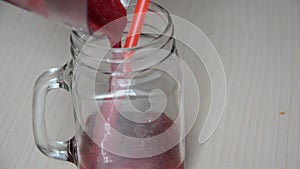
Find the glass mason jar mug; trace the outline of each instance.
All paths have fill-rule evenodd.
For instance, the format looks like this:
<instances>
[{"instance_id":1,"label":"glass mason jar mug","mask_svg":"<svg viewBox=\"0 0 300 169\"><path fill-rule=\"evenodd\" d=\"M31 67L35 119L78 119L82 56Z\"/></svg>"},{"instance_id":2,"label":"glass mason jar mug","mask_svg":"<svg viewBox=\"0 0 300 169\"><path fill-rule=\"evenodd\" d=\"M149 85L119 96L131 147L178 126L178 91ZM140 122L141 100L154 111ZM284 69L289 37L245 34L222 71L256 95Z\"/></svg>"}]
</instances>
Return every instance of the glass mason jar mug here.
<instances>
[{"instance_id":1,"label":"glass mason jar mug","mask_svg":"<svg viewBox=\"0 0 300 169\"><path fill-rule=\"evenodd\" d=\"M149 10L152 14L148 14L143 29L138 47L125 49L121 48L110 49L105 47L108 43L107 38L98 36L89 36L79 32L72 32L71 37L71 49L72 59L64 67L51 69L40 76L35 85L33 105L33 125L35 141L38 148L47 156L58 159L72 162L82 169L122 169L126 168L135 169L184 169L184 142L181 138L182 134L183 120L179 118L181 89L180 84L181 73L180 68L180 59L176 52L175 40L173 38L173 27L171 18L167 11L155 3L151 3ZM71 93L76 126L75 135L71 140L64 142L54 141L48 138L44 121L45 111L45 102L47 94L52 89L64 89ZM128 54L132 56L126 60L120 57ZM126 30L123 36L126 37Z\"/></svg>"}]
</instances>

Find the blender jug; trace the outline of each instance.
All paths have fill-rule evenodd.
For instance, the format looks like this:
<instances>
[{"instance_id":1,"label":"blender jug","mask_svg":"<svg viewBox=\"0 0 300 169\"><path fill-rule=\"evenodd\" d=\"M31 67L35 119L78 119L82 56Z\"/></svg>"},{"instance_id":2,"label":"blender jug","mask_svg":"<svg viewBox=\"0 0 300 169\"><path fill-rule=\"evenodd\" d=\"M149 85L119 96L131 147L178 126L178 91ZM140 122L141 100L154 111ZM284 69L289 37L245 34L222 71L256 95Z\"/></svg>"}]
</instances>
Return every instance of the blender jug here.
<instances>
[{"instance_id":1,"label":"blender jug","mask_svg":"<svg viewBox=\"0 0 300 169\"><path fill-rule=\"evenodd\" d=\"M16 6L37 14L47 18L64 24L76 30L83 31L89 33L92 31L89 24L89 12L98 12L96 11L90 11L96 8L94 3L100 3L100 5L108 5L106 4L114 1L114 3L123 5L124 9L128 7L130 0L101 0L97 1L93 0L3 0ZM109 5L107 8L111 7L112 8L110 12L103 15L109 15L113 12L118 12L121 7L114 9ZM116 16L115 20L116 19L122 16Z\"/></svg>"}]
</instances>

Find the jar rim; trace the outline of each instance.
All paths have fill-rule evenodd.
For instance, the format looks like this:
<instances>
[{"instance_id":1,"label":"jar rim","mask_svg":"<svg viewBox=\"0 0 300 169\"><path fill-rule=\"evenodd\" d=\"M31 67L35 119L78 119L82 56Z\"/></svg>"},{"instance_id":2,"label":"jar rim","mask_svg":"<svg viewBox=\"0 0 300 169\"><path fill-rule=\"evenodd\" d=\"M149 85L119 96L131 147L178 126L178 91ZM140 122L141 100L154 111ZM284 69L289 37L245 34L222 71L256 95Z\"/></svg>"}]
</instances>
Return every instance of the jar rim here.
<instances>
[{"instance_id":1,"label":"jar rim","mask_svg":"<svg viewBox=\"0 0 300 169\"><path fill-rule=\"evenodd\" d=\"M166 36L171 29L170 37L171 39L174 33L174 25L173 25L171 16L167 10L165 8L158 4L154 2L150 2L149 10L151 10L151 7L155 8L159 11L155 11L155 13L160 13L165 15L167 23L166 26L160 34L156 37L155 37L150 41L146 43L144 43L135 47L127 48L111 48L110 51L114 53L132 52L135 51L143 49L151 46L157 43ZM77 42L78 41L86 46L94 48L99 48L99 46L92 44L87 43L89 40L91 36L84 33L80 31L77 31L73 30L71 36L72 47L74 47L73 41L74 39L72 38L76 38ZM170 40L169 39L165 41L167 42ZM85 39L84 37L85 35Z\"/></svg>"}]
</instances>

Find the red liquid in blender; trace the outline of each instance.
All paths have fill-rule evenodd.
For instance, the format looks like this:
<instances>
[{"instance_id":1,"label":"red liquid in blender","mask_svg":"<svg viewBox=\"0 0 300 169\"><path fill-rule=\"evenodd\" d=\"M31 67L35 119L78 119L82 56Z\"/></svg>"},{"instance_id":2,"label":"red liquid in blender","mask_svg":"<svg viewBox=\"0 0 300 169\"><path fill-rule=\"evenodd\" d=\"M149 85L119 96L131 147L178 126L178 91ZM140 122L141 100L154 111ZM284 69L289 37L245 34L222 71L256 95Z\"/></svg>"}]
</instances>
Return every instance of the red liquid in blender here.
<instances>
[{"instance_id":1,"label":"red liquid in blender","mask_svg":"<svg viewBox=\"0 0 300 169\"><path fill-rule=\"evenodd\" d=\"M99 30L103 33L108 37L113 48L121 48L121 40L123 33L124 30L127 24L127 12L120 1L121 0L88 0L88 25L91 32L93 33ZM111 21L116 21L114 22Z\"/></svg>"}]
</instances>

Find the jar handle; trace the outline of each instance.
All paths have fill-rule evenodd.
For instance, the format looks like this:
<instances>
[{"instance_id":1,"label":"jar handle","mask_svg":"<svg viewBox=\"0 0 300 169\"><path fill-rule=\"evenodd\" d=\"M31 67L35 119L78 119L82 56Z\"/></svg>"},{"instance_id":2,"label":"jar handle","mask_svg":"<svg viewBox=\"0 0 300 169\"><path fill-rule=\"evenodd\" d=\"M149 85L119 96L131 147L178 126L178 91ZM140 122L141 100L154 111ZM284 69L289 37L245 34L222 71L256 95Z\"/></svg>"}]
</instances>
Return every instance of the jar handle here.
<instances>
[{"instance_id":1,"label":"jar handle","mask_svg":"<svg viewBox=\"0 0 300 169\"><path fill-rule=\"evenodd\" d=\"M67 161L74 162L73 143L73 139L66 141L57 141L53 140L48 137L47 132L45 120L45 113L46 99L47 95L51 90L56 89L63 89L69 92L69 87L64 77L65 71L65 66L60 68L54 68L47 71L40 76L35 83L34 87L33 106L33 130L35 143L39 150L44 154L49 157L56 159Z\"/></svg>"}]
</instances>

